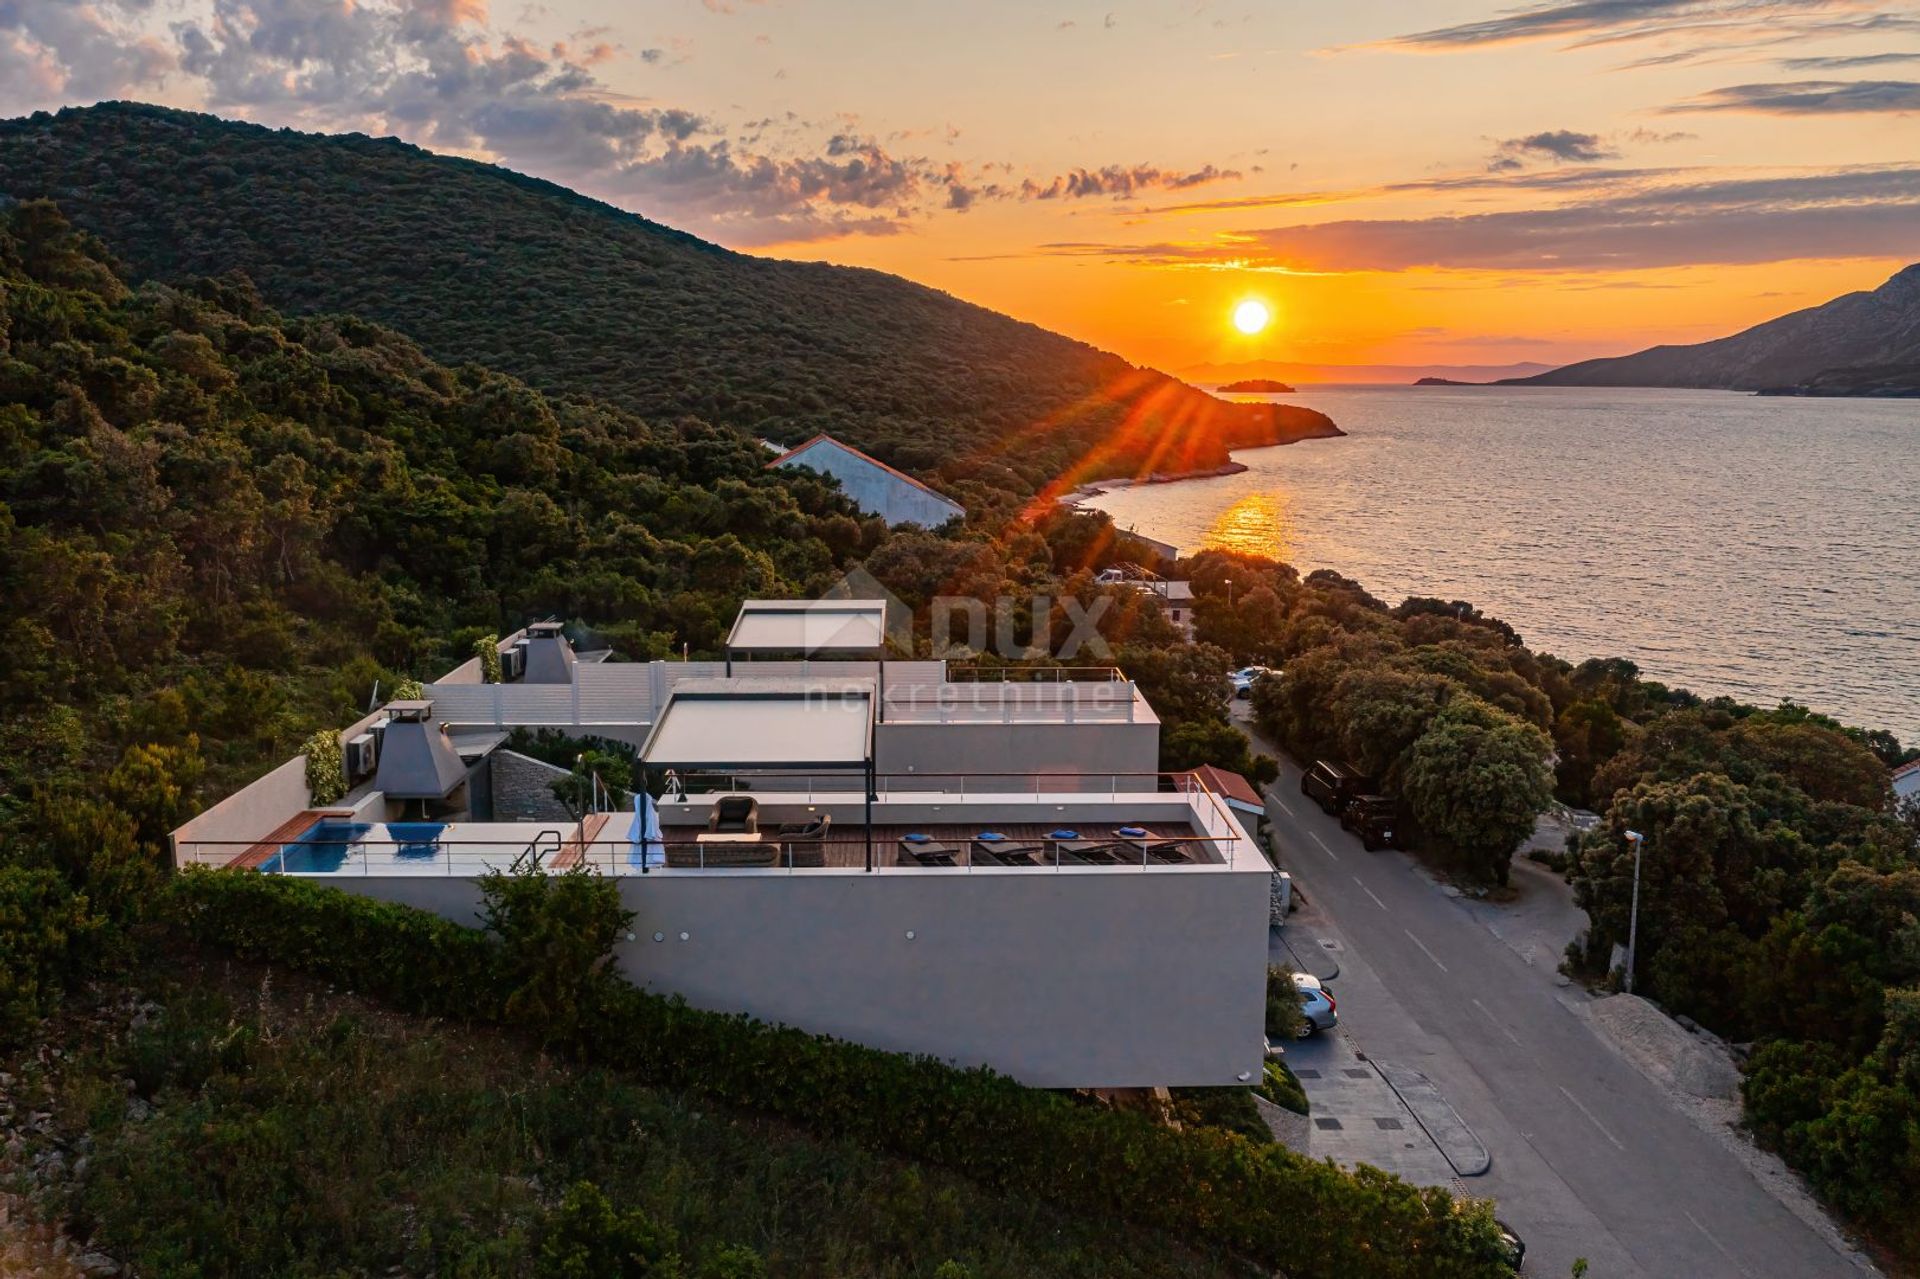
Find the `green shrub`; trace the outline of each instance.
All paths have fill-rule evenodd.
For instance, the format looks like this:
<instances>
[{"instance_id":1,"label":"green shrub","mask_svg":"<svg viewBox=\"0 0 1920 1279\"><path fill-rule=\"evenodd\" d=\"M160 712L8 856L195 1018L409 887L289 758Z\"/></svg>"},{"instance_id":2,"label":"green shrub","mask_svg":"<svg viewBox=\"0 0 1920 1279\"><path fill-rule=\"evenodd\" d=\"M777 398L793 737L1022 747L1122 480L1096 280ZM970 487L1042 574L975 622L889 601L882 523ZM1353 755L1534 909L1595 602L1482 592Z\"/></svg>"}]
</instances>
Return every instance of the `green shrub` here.
<instances>
[{"instance_id":1,"label":"green shrub","mask_svg":"<svg viewBox=\"0 0 1920 1279\"><path fill-rule=\"evenodd\" d=\"M390 700L395 701L418 701L425 699L425 688L421 681L412 677L406 677L397 681L393 689Z\"/></svg>"},{"instance_id":2,"label":"green shrub","mask_svg":"<svg viewBox=\"0 0 1920 1279\"><path fill-rule=\"evenodd\" d=\"M1271 1059L1265 1063L1262 1082L1255 1090L1265 1099L1297 1114L1306 1115L1310 1113L1310 1103L1300 1082L1283 1060Z\"/></svg>"},{"instance_id":3,"label":"green shrub","mask_svg":"<svg viewBox=\"0 0 1920 1279\"><path fill-rule=\"evenodd\" d=\"M324 729L311 734L303 745L306 781L313 804L322 805L334 803L344 796L347 789L342 748L336 730Z\"/></svg>"},{"instance_id":4,"label":"green shrub","mask_svg":"<svg viewBox=\"0 0 1920 1279\"><path fill-rule=\"evenodd\" d=\"M537 1279L680 1279L684 1272L672 1231L653 1222L645 1213L635 1208L618 1213L597 1186L583 1180L574 1184L546 1224L536 1271Z\"/></svg>"},{"instance_id":5,"label":"green shrub","mask_svg":"<svg viewBox=\"0 0 1920 1279\"><path fill-rule=\"evenodd\" d=\"M1290 1040L1298 1038L1306 1030L1300 996L1292 978L1292 969L1282 965L1269 965L1267 972L1265 1011L1265 1032L1270 1040Z\"/></svg>"},{"instance_id":6,"label":"green shrub","mask_svg":"<svg viewBox=\"0 0 1920 1279\"><path fill-rule=\"evenodd\" d=\"M1490 1209L1459 1202L1440 1188L1417 1188L1368 1166L1352 1173L1210 1127L1175 1132L1142 1116L1087 1107L981 1069L959 1070L930 1059L894 1054L688 1006L611 979L586 981L577 1020L566 1026L583 1057L631 1072L643 1081L759 1111L828 1135L939 1164L989 1187L1107 1211L1196 1244L1227 1249L1302 1278L1339 1275L1468 1277L1500 1275ZM500 1019L514 994L525 1016L541 1015L549 997L525 995L524 970L492 937L416 911L291 878L194 869L171 887L178 915L194 938L306 970L416 1011ZM555 1028L521 1022L530 1033L551 1039Z\"/></svg>"},{"instance_id":7,"label":"green shrub","mask_svg":"<svg viewBox=\"0 0 1920 1279\"><path fill-rule=\"evenodd\" d=\"M497 634L490 633L475 639L473 646L473 654L480 659L483 683L496 684L503 682L502 667L499 652L499 640Z\"/></svg>"},{"instance_id":8,"label":"green shrub","mask_svg":"<svg viewBox=\"0 0 1920 1279\"><path fill-rule=\"evenodd\" d=\"M489 873L480 880L486 928L503 942L500 954L507 985L503 1006L506 1018L552 1041L571 1041L593 1008L595 984L614 980L605 970L605 960L634 915L621 906L616 884L583 864L559 875L532 870L517 874Z\"/></svg>"},{"instance_id":9,"label":"green shrub","mask_svg":"<svg viewBox=\"0 0 1920 1279\"><path fill-rule=\"evenodd\" d=\"M1186 1125L1204 1125L1235 1133L1257 1144L1272 1142L1274 1137L1253 1101L1251 1088L1237 1086L1178 1088L1171 1090L1173 1118Z\"/></svg>"},{"instance_id":10,"label":"green shrub","mask_svg":"<svg viewBox=\"0 0 1920 1279\"><path fill-rule=\"evenodd\" d=\"M59 874L49 868L0 867L0 1046L12 1046L24 1040L26 1031L56 1006L65 986L79 974L90 949L89 943L103 922L90 912L86 897L73 893Z\"/></svg>"}]
</instances>

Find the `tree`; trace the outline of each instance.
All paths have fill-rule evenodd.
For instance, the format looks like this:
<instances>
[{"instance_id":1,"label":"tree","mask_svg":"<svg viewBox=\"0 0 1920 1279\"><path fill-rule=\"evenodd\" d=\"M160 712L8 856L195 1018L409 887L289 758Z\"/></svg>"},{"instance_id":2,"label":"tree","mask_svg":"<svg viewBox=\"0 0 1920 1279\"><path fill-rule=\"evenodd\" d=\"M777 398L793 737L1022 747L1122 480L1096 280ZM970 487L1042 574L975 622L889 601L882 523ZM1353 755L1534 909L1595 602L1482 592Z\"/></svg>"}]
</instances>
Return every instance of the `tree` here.
<instances>
[{"instance_id":1,"label":"tree","mask_svg":"<svg viewBox=\"0 0 1920 1279\"><path fill-rule=\"evenodd\" d=\"M1457 697L1438 713L1411 749L1402 790L1422 833L1446 851L1465 874L1505 884L1513 850L1533 832L1537 818L1551 800L1547 739L1539 730L1470 697Z\"/></svg>"}]
</instances>

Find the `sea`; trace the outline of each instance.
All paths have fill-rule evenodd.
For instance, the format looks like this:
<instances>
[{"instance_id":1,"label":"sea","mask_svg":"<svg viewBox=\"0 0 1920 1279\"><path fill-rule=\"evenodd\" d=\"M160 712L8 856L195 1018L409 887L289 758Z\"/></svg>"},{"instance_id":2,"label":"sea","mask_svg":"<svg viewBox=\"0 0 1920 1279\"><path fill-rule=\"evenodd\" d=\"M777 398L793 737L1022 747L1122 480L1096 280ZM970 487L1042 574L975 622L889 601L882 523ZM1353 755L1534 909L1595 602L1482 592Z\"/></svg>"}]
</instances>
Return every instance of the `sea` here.
<instances>
[{"instance_id":1,"label":"sea","mask_svg":"<svg viewBox=\"0 0 1920 1279\"><path fill-rule=\"evenodd\" d=\"M1621 389L1454 387L1305 387L1293 395L1228 397L1300 404L1326 412L1348 435L1234 454L1249 470L1235 475L1112 489L1086 501L1126 527L1192 552L1209 546L1248 551L1352 577L1389 604L1415 594L1467 600L1514 625L1532 647L1569 659L1626 656L1649 677L1708 696L1723 694L1766 707L1788 699L1857 726L1892 730L1905 743L1920 743L1920 400L1760 397L1728 392Z\"/></svg>"}]
</instances>

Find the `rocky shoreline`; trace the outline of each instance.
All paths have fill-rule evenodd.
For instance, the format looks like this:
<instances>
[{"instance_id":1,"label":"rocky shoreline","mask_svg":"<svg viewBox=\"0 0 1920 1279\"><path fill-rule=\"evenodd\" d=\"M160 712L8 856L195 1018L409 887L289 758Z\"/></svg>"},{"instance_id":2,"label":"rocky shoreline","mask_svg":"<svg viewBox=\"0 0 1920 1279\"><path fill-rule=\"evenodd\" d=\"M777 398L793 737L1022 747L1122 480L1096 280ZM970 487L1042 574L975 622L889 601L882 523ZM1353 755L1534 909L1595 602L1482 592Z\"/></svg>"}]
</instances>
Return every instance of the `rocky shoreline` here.
<instances>
[{"instance_id":1,"label":"rocky shoreline","mask_svg":"<svg viewBox=\"0 0 1920 1279\"><path fill-rule=\"evenodd\" d=\"M1081 484L1058 499L1063 505L1074 505L1108 491L1145 485L1173 483L1187 480L1219 477L1241 473L1250 469L1245 463L1230 461L1216 467L1174 472L1153 472L1143 476L1106 479Z\"/></svg>"}]
</instances>

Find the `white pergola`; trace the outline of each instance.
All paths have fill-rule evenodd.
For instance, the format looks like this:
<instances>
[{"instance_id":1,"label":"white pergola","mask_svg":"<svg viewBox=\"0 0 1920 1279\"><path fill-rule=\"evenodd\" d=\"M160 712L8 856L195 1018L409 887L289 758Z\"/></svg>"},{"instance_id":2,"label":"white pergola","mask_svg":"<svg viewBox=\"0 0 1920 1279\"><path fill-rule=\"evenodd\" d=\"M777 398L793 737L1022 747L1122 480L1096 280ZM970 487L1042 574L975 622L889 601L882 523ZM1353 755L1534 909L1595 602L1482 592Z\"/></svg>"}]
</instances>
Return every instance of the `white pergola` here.
<instances>
[{"instance_id":1,"label":"white pergola","mask_svg":"<svg viewBox=\"0 0 1920 1279\"><path fill-rule=\"evenodd\" d=\"M876 689L867 681L728 678L684 681L673 688L640 753L644 770L745 772L755 770L861 772L864 785L867 870L873 869L871 815L876 786L874 744Z\"/></svg>"}]
</instances>

